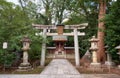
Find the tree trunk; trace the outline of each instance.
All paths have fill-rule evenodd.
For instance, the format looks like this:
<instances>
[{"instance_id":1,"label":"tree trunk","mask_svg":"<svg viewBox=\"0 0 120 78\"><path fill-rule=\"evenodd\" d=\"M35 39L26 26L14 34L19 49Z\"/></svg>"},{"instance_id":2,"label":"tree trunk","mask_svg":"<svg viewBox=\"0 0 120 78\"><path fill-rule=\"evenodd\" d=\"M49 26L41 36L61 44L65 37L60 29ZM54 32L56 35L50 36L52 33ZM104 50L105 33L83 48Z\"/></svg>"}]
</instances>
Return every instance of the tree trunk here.
<instances>
[{"instance_id":1,"label":"tree trunk","mask_svg":"<svg viewBox=\"0 0 120 78\"><path fill-rule=\"evenodd\" d=\"M99 62L104 63L106 59L105 53L104 42L104 37L105 33L104 32L105 28L104 23L105 22L101 21L104 17L106 13L106 0L99 0L99 10L98 23L98 40L99 38L98 45L98 51L97 55L98 59Z\"/></svg>"}]
</instances>

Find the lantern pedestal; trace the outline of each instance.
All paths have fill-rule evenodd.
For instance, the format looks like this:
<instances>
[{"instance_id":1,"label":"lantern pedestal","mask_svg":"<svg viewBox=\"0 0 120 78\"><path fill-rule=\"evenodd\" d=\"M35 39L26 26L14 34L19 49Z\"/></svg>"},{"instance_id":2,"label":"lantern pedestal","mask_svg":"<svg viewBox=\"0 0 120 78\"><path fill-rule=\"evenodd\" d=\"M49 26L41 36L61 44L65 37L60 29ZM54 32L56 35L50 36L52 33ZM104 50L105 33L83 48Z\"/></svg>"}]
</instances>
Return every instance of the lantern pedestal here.
<instances>
[{"instance_id":1,"label":"lantern pedestal","mask_svg":"<svg viewBox=\"0 0 120 78\"><path fill-rule=\"evenodd\" d=\"M21 63L19 67L19 71L24 71L31 70L32 67L31 67L30 63Z\"/></svg>"},{"instance_id":2,"label":"lantern pedestal","mask_svg":"<svg viewBox=\"0 0 120 78\"><path fill-rule=\"evenodd\" d=\"M92 63L91 62L90 67L95 67L93 66L97 67L100 67L102 65L99 63Z\"/></svg>"},{"instance_id":3,"label":"lantern pedestal","mask_svg":"<svg viewBox=\"0 0 120 78\"><path fill-rule=\"evenodd\" d=\"M28 54L27 50L30 50L27 48L21 48L24 50L23 55L23 63L20 64L19 69L21 71L31 70L31 66L29 62L28 61Z\"/></svg>"},{"instance_id":4,"label":"lantern pedestal","mask_svg":"<svg viewBox=\"0 0 120 78\"><path fill-rule=\"evenodd\" d=\"M97 51L96 53L97 49L93 49L92 52L92 64L91 62L90 67L94 67L92 68L96 67L100 67L101 65L102 64L98 63L97 58Z\"/></svg>"}]
</instances>

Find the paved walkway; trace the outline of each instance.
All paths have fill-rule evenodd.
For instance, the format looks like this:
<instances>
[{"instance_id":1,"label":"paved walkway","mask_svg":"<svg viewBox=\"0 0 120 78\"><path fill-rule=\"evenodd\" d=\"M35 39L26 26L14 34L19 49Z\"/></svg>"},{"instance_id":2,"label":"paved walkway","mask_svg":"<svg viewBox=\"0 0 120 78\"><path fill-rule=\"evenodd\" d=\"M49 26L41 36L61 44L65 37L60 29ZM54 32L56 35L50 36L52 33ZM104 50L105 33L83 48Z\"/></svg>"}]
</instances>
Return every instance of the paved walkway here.
<instances>
[{"instance_id":1,"label":"paved walkway","mask_svg":"<svg viewBox=\"0 0 120 78\"><path fill-rule=\"evenodd\" d=\"M120 76L119 75L111 74L81 74L76 70L74 66L71 65L73 64L70 64L67 60L63 59L56 59L52 60L52 61L44 70L41 74L34 74L20 75L15 75L11 74L13 75L4 74L0 75L0 78L120 78Z\"/></svg>"},{"instance_id":2,"label":"paved walkway","mask_svg":"<svg viewBox=\"0 0 120 78\"><path fill-rule=\"evenodd\" d=\"M52 61L44 70L41 74L41 75L45 75L49 77L47 78L82 78L80 74L75 68L76 67L72 67L74 66L66 60L64 59L56 59L52 60Z\"/></svg>"}]
</instances>

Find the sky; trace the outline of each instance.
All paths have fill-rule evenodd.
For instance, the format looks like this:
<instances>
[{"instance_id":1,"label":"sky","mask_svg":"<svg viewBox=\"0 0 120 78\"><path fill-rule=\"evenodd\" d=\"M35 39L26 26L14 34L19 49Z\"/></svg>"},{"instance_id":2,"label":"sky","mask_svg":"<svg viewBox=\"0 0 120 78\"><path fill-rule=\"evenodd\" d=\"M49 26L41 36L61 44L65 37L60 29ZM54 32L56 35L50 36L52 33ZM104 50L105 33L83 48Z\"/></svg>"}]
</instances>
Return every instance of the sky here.
<instances>
[{"instance_id":1,"label":"sky","mask_svg":"<svg viewBox=\"0 0 120 78\"><path fill-rule=\"evenodd\" d=\"M14 4L19 4L19 0L6 0L6 1L16 3ZM36 4L38 1L39 0L37 0L33 0ZM32 0L31 0L31 1L32 1Z\"/></svg>"},{"instance_id":2,"label":"sky","mask_svg":"<svg viewBox=\"0 0 120 78\"><path fill-rule=\"evenodd\" d=\"M6 0L6 1L16 3L14 4L19 4L18 0Z\"/></svg>"},{"instance_id":3,"label":"sky","mask_svg":"<svg viewBox=\"0 0 120 78\"><path fill-rule=\"evenodd\" d=\"M18 0L6 0L6 1L16 3L14 4L19 4ZM118 0L114 0L112 1L116 1Z\"/></svg>"}]
</instances>

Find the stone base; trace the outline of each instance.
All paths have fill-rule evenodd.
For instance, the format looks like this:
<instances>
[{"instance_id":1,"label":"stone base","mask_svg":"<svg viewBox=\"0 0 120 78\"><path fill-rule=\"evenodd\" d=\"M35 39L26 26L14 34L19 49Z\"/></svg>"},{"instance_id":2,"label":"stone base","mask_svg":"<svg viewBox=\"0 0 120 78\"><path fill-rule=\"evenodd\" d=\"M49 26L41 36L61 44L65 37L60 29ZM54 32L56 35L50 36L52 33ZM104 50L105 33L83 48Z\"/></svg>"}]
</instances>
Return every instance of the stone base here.
<instances>
[{"instance_id":1,"label":"stone base","mask_svg":"<svg viewBox=\"0 0 120 78\"><path fill-rule=\"evenodd\" d=\"M110 66L114 66L114 63L112 62L107 61L106 60L105 65Z\"/></svg>"},{"instance_id":2,"label":"stone base","mask_svg":"<svg viewBox=\"0 0 120 78\"><path fill-rule=\"evenodd\" d=\"M66 55L54 55L54 58L66 58Z\"/></svg>"},{"instance_id":3,"label":"stone base","mask_svg":"<svg viewBox=\"0 0 120 78\"><path fill-rule=\"evenodd\" d=\"M95 68L93 67L97 68L95 67L100 68L101 66L101 64L99 63L91 63L90 66L91 67Z\"/></svg>"},{"instance_id":4,"label":"stone base","mask_svg":"<svg viewBox=\"0 0 120 78\"><path fill-rule=\"evenodd\" d=\"M31 63L21 63L19 67L17 68L19 68L18 71L27 71L32 69L31 65L29 64Z\"/></svg>"},{"instance_id":5,"label":"stone base","mask_svg":"<svg viewBox=\"0 0 120 78\"><path fill-rule=\"evenodd\" d=\"M58 56L58 57L62 58L73 59L75 58L75 54L65 54L67 55ZM45 57L50 58L57 58L57 55L55 57L55 54L49 54Z\"/></svg>"},{"instance_id":6,"label":"stone base","mask_svg":"<svg viewBox=\"0 0 120 78\"><path fill-rule=\"evenodd\" d=\"M64 51L61 51L60 54L57 50L55 54L54 53L54 58L66 58L66 53L65 55Z\"/></svg>"}]
</instances>

